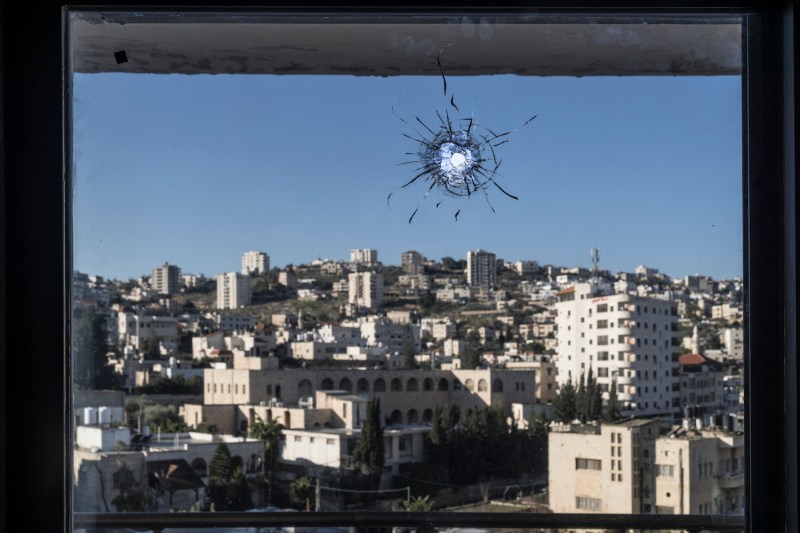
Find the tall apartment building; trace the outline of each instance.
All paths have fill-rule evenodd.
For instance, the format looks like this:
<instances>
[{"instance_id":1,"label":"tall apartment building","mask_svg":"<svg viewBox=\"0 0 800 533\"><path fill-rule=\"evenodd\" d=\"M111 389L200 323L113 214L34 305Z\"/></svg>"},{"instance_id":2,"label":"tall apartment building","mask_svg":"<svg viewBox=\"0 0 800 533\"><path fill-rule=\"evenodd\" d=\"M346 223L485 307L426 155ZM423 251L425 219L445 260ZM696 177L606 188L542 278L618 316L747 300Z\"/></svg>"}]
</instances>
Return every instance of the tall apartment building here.
<instances>
[{"instance_id":1,"label":"tall apartment building","mask_svg":"<svg viewBox=\"0 0 800 533\"><path fill-rule=\"evenodd\" d=\"M744 444L742 435L720 428L692 429L692 420L685 420L685 427L677 427L667 435L659 436L659 420L632 419L618 424L596 425L554 425L549 434L548 470L549 482L549 506L555 513L587 513L704 514L742 514L744 509Z\"/></svg>"},{"instance_id":2,"label":"tall apartment building","mask_svg":"<svg viewBox=\"0 0 800 533\"><path fill-rule=\"evenodd\" d=\"M479 250L467 252L467 282L472 287L488 286L491 287L495 286L497 282L496 265L496 254L484 251L479 249Z\"/></svg>"},{"instance_id":3,"label":"tall apartment building","mask_svg":"<svg viewBox=\"0 0 800 533\"><path fill-rule=\"evenodd\" d=\"M150 282L151 287L160 294L173 294L179 292L181 281L181 271L179 267L165 262L163 266L154 268L152 271Z\"/></svg>"},{"instance_id":4,"label":"tall apartment building","mask_svg":"<svg viewBox=\"0 0 800 533\"><path fill-rule=\"evenodd\" d=\"M612 382L616 381L619 400L622 406L622 414L642 416L678 414L680 406L678 367L677 313L673 302L625 294L615 294L592 283L581 283L557 293L557 356L558 382L562 385L568 381L575 383L591 368L606 398Z\"/></svg>"},{"instance_id":5,"label":"tall apartment building","mask_svg":"<svg viewBox=\"0 0 800 533\"><path fill-rule=\"evenodd\" d=\"M258 251L248 251L243 254L242 259L242 274L246 275L255 274L264 274L268 272L270 268L270 260L267 253Z\"/></svg>"},{"instance_id":6,"label":"tall apartment building","mask_svg":"<svg viewBox=\"0 0 800 533\"><path fill-rule=\"evenodd\" d=\"M373 308L383 306L384 294L384 282L383 275L379 273L370 272L350 273L349 276L348 302L362 308Z\"/></svg>"},{"instance_id":7,"label":"tall apartment building","mask_svg":"<svg viewBox=\"0 0 800 533\"><path fill-rule=\"evenodd\" d=\"M217 309L234 309L251 304L251 280L249 276L236 272L230 272L217 274Z\"/></svg>"},{"instance_id":8,"label":"tall apartment building","mask_svg":"<svg viewBox=\"0 0 800 533\"><path fill-rule=\"evenodd\" d=\"M419 275L424 273L424 256L418 252L411 250L412 251L407 251L401 254L401 266L405 274L410 275Z\"/></svg>"},{"instance_id":9,"label":"tall apartment building","mask_svg":"<svg viewBox=\"0 0 800 533\"><path fill-rule=\"evenodd\" d=\"M371 249L352 249L350 253L350 263L356 263L366 265L376 265L378 261L378 254L377 250Z\"/></svg>"}]
</instances>

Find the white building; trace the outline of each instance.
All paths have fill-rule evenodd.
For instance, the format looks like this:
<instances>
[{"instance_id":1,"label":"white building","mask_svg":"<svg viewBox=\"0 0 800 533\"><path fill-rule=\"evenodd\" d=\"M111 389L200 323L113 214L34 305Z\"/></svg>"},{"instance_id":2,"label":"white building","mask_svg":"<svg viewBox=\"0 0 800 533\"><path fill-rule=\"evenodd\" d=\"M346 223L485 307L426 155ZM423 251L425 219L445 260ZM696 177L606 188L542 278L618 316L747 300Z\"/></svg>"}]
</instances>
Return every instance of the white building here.
<instances>
[{"instance_id":1,"label":"white building","mask_svg":"<svg viewBox=\"0 0 800 533\"><path fill-rule=\"evenodd\" d=\"M352 249L350 253L350 262L359 264L368 265L372 266L377 264L378 260L378 254L377 250L373 249Z\"/></svg>"},{"instance_id":2,"label":"white building","mask_svg":"<svg viewBox=\"0 0 800 533\"><path fill-rule=\"evenodd\" d=\"M270 260L267 253L258 251L248 251L243 254L242 259L242 268L241 273L245 275L256 274L264 274L268 272L270 268Z\"/></svg>"},{"instance_id":3,"label":"white building","mask_svg":"<svg viewBox=\"0 0 800 533\"><path fill-rule=\"evenodd\" d=\"M157 267L153 269L150 281L150 286L160 294L173 294L178 292L180 288L181 278L181 271L179 267L166 263L161 267Z\"/></svg>"},{"instance_id":4,"label":"white building","mask_svg":"<svg viewBox=\"0 0 800 533\"><path fill-rule=\"evenodd\" d=\"M234 309L249 305L251 301L251 280L249 276L236 272L217 274L217 309Z\"/></svg>"},{"instance_id":5,"label":"white building","mask_svg":"<svg viewBox=\"0 0 800 533\"><path fill-rule=\"evenodd\" d=\"M528 275L536 273L540 267L536 261L524 260L520 260L514 263L514 268L519 275Z\"/></svg>"},{"instance_id":6,"label":"white building","mask_svg":"<svg viewBox=\"0 0 800 533\"><path fill-rule=\"evenodd\" d=\"M487 286L492 287L497 284L496 265L496 254L484 251L479 249L479 250L467 252L467 281L470 286L474 287Z\"/></svg>"},{"instance_id":7,"label":"white building","mask_svg":"<svg viewBox=\"0 0 800 533\"><path fill-rule=\"evenodd\" d=\"M350 273L349 276L348 302L359 307L368 308L373 308L383 306L384 296L384 279L382 274L372 272Z\"/></svg>"},{"instance_id":8,"label":"white building","mask_svg":"<svg viewBox=\"0 0 800 533\"><path fill-rule=\"evenodd\" d=\"M562 385L568 381L575 383L592 368L606 399L612 381L616 381L619 401L623 404L623 414L650 415L676 414L679 408L678 381L678 345L674 332L677 328L677 317L672 302L623 294L613 294L594 284L582 283L558 293L559 301L556 305L557 313L557 354L558 382Z\"/></svg>"},{"instance_id":9,"label":"white building","mask_svg":"<svg viewBox=\"0 0 800 533\"><path fill-rule=\"evenodd\" d=\"M144 342L150 339L158 339L160 346L160 351L163 355L176 350L178 331L176 318L168 316L144 315L134 311L122 311L117 316L117 329L119 342L123 345L141 349Z\"/></svg>"},{"instance_id":10,"label":"white building","mask_svg":"<svg viewBox=\"0 0 800 533\"><path fill-rule=\"evenodd\" d=\"M424 263L425 259L423 255L416 251L412 250L411 251L407 251L401 254L401 266L405 274L414 276L424 274Z\"/></svg>"}]
</instances>

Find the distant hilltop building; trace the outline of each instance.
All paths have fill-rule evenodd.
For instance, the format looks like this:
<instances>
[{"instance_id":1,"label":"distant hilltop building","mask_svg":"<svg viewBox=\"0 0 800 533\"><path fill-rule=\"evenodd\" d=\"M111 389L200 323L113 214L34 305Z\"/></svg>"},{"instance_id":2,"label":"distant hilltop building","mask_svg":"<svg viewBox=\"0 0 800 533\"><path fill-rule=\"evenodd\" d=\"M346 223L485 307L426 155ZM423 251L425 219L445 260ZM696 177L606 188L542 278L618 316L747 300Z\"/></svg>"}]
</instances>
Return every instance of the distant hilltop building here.
<instances>
[{"instance_id":1,"label":"distant hilltop building","mask_svg":"<svg viewBox=\"0 0 800 533\"><path fill-rule=\"evenodd\" d=\"M423 255L416 251L410 250L401 254L401 264L404 274L409 275L418 275L424 273L424 263L425 259Z\"/></svg>"},{"instance_id":2,"label":"distant hilltop building","mask_svg":"<svg viewBox=\"0 0 800 533\"><path fill-rule=\"evenodd\" d=\"M179 267L165 262L163 266L154 268L152 272L150 283L151 287L160 294L174 294L179 291L181 282L181 271Z\"/></svg>"},{"instance_id":3,"label":"distant hilltop building","mask_svg":"<svg viewBox=\"0 0 800 533\"><path fill-rule=\"evenodd\" d=\"M264 274L268 272L270 268L270 258L265 252L255 251L248 251L243 254L242 259L242 274L246 275L257 274Z\"/></svg>"},{"instance_id":4,"label":"distant hilltop building","mask_svg":"<svg viewBox=\"0 0 800 533\"><path fill-rule=\"evenodd\" d=\"M251 280L249 276L236 272L217 274L217 309L234 309L249 305L251 302Z\"/></svg>"},{"instance_id":5,"label":"distant hilltop building","mask_svg":"<svg viewBox=\"0 0 800 533\"><path fill-rule=\"evenodd\" d=\"M377 250L373 249L352 249L350 253L350 262L359 264L368 265L376 265L378 261L378 254Z\"/></svg>"},{"instance_id":6,"label":"distant hilltop building","mask_svg":"<svg viewBox=\"0 0 800 533\"><path fill-rule=\"evenodd\" d=\"M384 279L382 274L371 272L349 273L349 280L348 299L349 303L362 308L373 308L383 306L384 294Z\"/></svg>"},{"instance_id":7,"label":"distant hilltop building","mask_svg":"<svg viewBox=\"0 0 800 533\"><path fill-rule=\"evenodd\" d=\"M491 287L495 286L497 282L496 263L496 254L478 249L477 251L467 251L467 282L472 287L477 287L486 286Z\"/></svg>"}]
</instances>

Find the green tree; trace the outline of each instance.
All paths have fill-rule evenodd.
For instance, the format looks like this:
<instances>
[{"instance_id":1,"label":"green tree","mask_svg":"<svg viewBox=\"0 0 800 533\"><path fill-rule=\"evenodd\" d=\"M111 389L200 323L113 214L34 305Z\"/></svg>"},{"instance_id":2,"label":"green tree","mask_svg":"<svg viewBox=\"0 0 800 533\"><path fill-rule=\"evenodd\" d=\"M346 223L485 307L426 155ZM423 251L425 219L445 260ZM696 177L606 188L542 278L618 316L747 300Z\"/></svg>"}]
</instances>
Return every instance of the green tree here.
<instances>
[{"instance_id":1,"label":"green tree","mask_svg":"<svg viewBox=\"0 0 800 533\"><path fill-rule=\"evenodd\" d=\"M250 489L241 467L236 466L233 472L231 478L228 484L225 497L226 501L224 510L231 511L244 511L253 508Z\"/></svg>"},{"instance_id":2,"label":"green tree","mask_svg":"<svg viewBox=\"0 0 800 533\"><path fill-rule=\"evenodd\" d=\"M215 511L237 511L246 510L252 507L250 489L240 466L235 466L226 445L222 442L217 448L209 466L209 479L207 493L210 503Z\"/></svg>"},{"instance_id":3,"label":"green tree","mask_svg":"<svg viewBox=\"0 0 800 533\"><path fill-rule=\"evenodd\" d=\"M431 500L429 495L416 497L412 496L410 500L402 502L403 510L410 512L427 512L433 510L435 502Z\"/></svg>"},{"instance_id":4,"label":"green tree","mask_svg":"<svg viewBox=\"0 0 800 533\"><path fill-rule=\"evenodd\" d=\"M575 419L577 412L576 402L577 398L577 393L575 388L570 380L560 388L553 403L554 413L555 419L560 422L568 423Z\"/></svg>"},{"instance_id":5,"label":"green tree","mask_svg":"<svg viewBox=\"0 0 800 533\"><path fill-rule=\"evenodd\" d=\"M152 509L155 503L152 497L148 494L147 489L142 487L140 483L136 481L134 475L126 464L123 462L121 466L113 475L115 486L117 487L118 493L111 501L117 512L144 512Z\"/></svg>"},{"instance_id":6,"label":"green tree","mask_svg":"<svg viewBox=\"0 0 800 533\"><path fill-rule=\"evenodd\" d=\"M141 342L141 351L146 359L152 360L161 358L160 343L159 339L155 337L152 337Z\"/></svg>"},{"instance_id":7,"label":"green tree","mask_svg":"<svg viewBox=\"0 0 800 533\"><path fill-rule=\"evenodd\" d=\"M362 428L360 438L355 450L353 458L361 473L369 478L377 484L380 478L385 460L385 449L383 437L383 429L381 425L381 415L380 402L376 397L368 402L366 419Z\"/></svg>"},{"instance_id":8,"label":"green tree","mask_svg":"<svg viewBox=\"0 0 800 533\"><path fill-rule=\"evenodd\" d=\"M262 441L264 446L264 460L263 464L264 472L264 481L268 487L267 498L267 503L271 505L272 497L272 488L276 472L279 453L279 445L283 427L276 419L272 419L265 421L256 414L256 420L249 428L250 436L258 439Z\"/></svg>"},{"instance_id":9,"label":"green tree","mask_svg":"<svg viewBox=\"0 0 800 533\"><path fill-rule=\"evenodd\" d=\"M617 392L617 387L616 380L613 379L610 387L608 400L605 405L602 418L604 422L613 422L619 419L620 415L620 409Z\"/></svg>"},{"instance_id":10,"label":"green tree","mask_svg":"<svg viewBox=\"0 0 800 533\"><path fill-rule=\"evenodd\" d=\"M292 482L289 489L290 499L295 508L302 511L310 507L310 502L314 500L315 496L315 489L312 478L305 476L303 476Z\"/></svg>"},{"instance_id":11,"label":"green tree","mask_svg":"<svg viewBox=\"0 0 800 533\"><path fill-rule=\"evenodd\" d=\"M475 369L479 367L481 362L481 355L478 349L471 343L465 347L459 357L460 359L462 369Z\"/></svg>"},{"instance_id":12,"label":"green tree","mask_svg":"<svg viewBox=\"0 0 800 533\"><path fill-rule=\"evenodd\" d=\"M77 307L74 311L73 344L74 383L77 388L84 389L109 389L118 387L119 379L112 367L108 366L107 351L107 335L104 315L98 312L94 305L86 307Z\"/></svg>"}]
</instances>

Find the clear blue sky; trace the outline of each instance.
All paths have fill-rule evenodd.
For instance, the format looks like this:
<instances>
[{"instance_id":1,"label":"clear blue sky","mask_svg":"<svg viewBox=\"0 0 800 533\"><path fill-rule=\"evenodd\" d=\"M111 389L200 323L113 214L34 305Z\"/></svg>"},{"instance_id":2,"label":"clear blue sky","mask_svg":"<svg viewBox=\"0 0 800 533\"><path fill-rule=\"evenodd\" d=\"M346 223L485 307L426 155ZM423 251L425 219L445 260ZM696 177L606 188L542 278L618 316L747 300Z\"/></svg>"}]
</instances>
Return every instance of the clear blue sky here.
<instances>
[{"instance_id":1,"label":"clear blue sky","mask_svg":"<svg viewBox=\"0 0 800 533\"><path fill-rule=\"evenodd\" d=\"M437 195L424 200L412 224L407 221L428 188L422 181L394 193L389 207L385 197L411 178L412 165L397 166L419 147L400 134L413 132L392 114L391 108L411 122L415 114L431 125L447 106L439 77L406 77L91 74L75 76L75 161L74 220L75 268L83 272L119 278L137 277L168 261L186 272L210 274L239 269L242 252L255 249L269 253L273 266L303 263L318 257L347 260L350 248L376 248L383 263L398 264L401 253L412 248L431 258L464 258L468 249L484 248L507 260L529 259L565 266L590 266L590 247L601 248L601 269L631 271L641 263L673 276L701 273L720 278L742 275L741 84L740 77L447 77L462 113L497 131L517 128L535 113L538 118L497 149L503 161L498 182L520 200L511 200L495 189L489 191L496 215L479 196L463 202L447 197L436 210Z\"/></svg>"}]
</instances>

